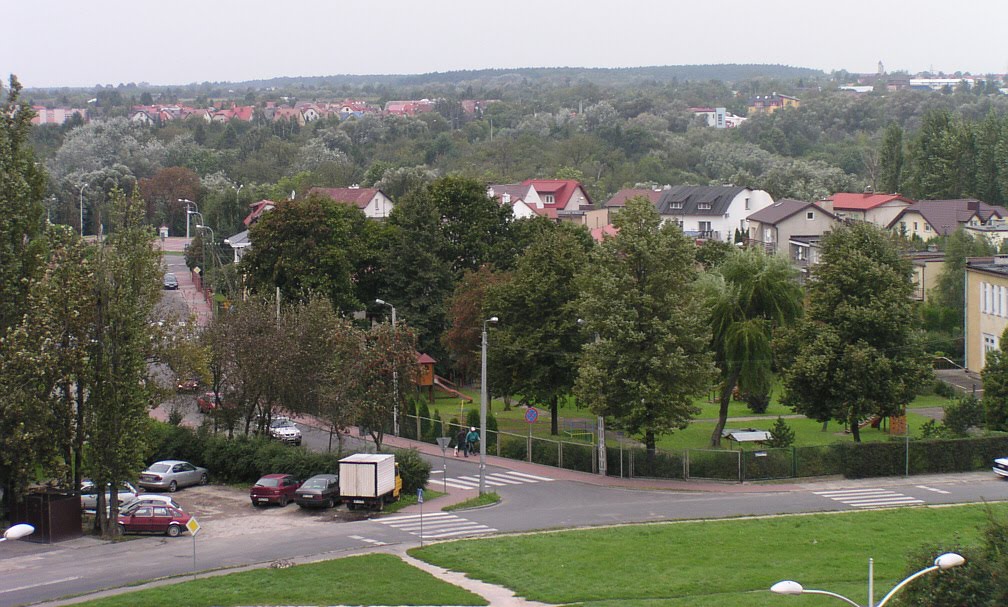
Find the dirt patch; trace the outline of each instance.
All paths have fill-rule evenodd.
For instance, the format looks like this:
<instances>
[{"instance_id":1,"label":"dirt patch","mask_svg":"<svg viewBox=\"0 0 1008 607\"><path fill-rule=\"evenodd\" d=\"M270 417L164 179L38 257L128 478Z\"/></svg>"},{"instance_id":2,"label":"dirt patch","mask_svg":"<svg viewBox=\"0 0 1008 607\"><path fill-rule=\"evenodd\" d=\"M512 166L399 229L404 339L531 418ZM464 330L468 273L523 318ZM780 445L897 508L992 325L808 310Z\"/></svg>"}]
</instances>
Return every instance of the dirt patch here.
<instances>
[{"instance_id":1,"label":"dirt patch","mask_svg":"<svg viewBox=\"0 0 1008 607\"><path fill-rule=\"evenodd\" d=\"M351 512L342 507L327 509L302 508L293 503L286 506L253 507L246 488L215 485L189 487L171 495L186 511L196 517L202 528L201 532L216 537L237 536L269 531L274 532L285 529L306 527L367 519L369 513L356 511Z\"/></svg>"}]
</instances>

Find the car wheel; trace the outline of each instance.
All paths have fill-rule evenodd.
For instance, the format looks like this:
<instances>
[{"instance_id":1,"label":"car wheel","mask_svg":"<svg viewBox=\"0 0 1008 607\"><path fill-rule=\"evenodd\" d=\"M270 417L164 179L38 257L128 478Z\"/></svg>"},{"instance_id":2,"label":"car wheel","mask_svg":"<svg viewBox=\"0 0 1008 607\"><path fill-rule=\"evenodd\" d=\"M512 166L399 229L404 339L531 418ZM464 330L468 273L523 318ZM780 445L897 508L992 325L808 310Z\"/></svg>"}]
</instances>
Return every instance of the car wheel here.
<instances>
[{"instance_id":1,"label":"car wheel","mask_svg":"<svg viewBox=\"0 0 1008 607\"><path fill-rule=\"evenodd\" d=\"M168 526L167 533L168 537L178 537L182 532L181 526L174 524Z\"/></svg>"},{"instance_id":2,"label":"car wheel","mask_svg":"<svg viewBox=\"0 0 1008 607\"><path fill-rule=\"evenodd\" d=\"M347 509L352 511L356 509L356 505L352 503L348 503L347 505Z\"/></svg>"},{"instance_id":3,"label":"car wheel","mask_svg":"<svg viewBox=\"0 0 1008 607\"><path fill-rule=\"evenodd\" d=\"M206 485L208 481L208 478L206 473L205 473L201 475L201 476L199 484L202 485Z\"/></svg>"},{"instance_id":4,"label":"car wheel","mask_svg":"<svg viewBox=\"0 0 1008 607\"><path fill-rule=\"evenodd\" d=\"M168 491L171 492L176 492L178 487L177 482L173 480L174 481L171 481L168 487Z\"/></svg>"},{"instance_id":5,"label":"car wheel","mask_svg":"<svg viewBox=\"0 0 1008 607\"><path fill-rule=\"evenodd\" d=\"M118 529L119 535L125 535L126 533L126 527L122 524L121 523L117 525Z\"/></svg>"},{"instance_id":6,"label":"car wheel","mask_svg":"<svg viewBox=\"0 0 1008 607\"><path fill-rule=\"evenodd\" d=\"M281 496L280 501L279 499L279 504L281 507L285 507L288 503L288 497L286 496Z\"/></svg>"},{"instance_id":7,"label":"car wheel","mask_svg":"<svg viewBox=\"0 0 1008 607\"><path fill-rule=\"evenodd\" d=\"M330 509L334 507L335 503L334 504L334 499L330 497L325 503L325 507Z\"/></svg>"}]
</instances>

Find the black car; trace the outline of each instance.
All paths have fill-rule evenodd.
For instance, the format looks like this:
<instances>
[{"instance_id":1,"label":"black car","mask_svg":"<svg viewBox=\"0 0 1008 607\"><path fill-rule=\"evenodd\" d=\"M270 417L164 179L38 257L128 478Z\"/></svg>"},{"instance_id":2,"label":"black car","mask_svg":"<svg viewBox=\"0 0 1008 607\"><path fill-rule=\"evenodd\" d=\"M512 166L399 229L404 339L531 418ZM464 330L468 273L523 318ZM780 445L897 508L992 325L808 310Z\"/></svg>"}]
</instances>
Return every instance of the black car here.
<instances>
[{"instance_id":1,"label":"black car","mask_svg":"<svg viewBox=\"0 0 1008 607\"><path fill-rule=\"evenodd\" d=\"M338 500L339 494L339 478L337 474L319 474L308 479L297 489L295 496L295 502L302 507L313 507L332 508Z\"/></svg>"},{"instance_id":2,"label":"black car","mask_svg":"<svg viewBox=\"0 0 1008 607\"><path fill-rule=\"evenodd\" d=\"M172 273L166 273L163 278L163 289L174 290L178 289L178 282L176 276Z\"/></svg>"}]
</instances>

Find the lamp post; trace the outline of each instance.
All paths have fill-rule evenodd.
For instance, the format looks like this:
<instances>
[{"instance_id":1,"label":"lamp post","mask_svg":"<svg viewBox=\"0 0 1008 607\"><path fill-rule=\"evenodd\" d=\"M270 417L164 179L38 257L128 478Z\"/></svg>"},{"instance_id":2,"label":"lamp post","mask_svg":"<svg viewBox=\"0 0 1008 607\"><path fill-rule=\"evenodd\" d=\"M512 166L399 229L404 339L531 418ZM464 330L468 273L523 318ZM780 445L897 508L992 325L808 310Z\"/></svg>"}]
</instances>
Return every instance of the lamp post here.
<instances>
[{"instance_id":1,"label":"lamp post","mask_svg":"<svg viewBox=\"0 0 1008 607\"><path fill-rule=\"evenodd\" d=\"M236 188L233 184L232 188L236 190L236 208L240 205L239 194L241 189L244 187L243 184L239 184Z\"/></svg>"},{"instance_id":2,"label":"lamp post","mask_svg":"<svg viewBox=\"0 0 1008 607\"><path fill-rule=\"evenodd\" d=\"M480 433L479 437L480 445L479 495L484 495L486 491L485 464L486 454L486 421L488 396L487 385L487 339L488 335L487 324L496 324L498 321L498 317L494 316L483 321L482 331L481 352L481 389L480 412Z\"/></svg>"},{"instance_id":3,"label":"lamp post","mask_svg":"<svg viewBox=\"0 0 1008 607\"><path fill-rule=\"evenodd\" d=\"M206 242L205 238L201 238L202 249L203 253L204 270L203 275L204 297L208 297L209 294L207 280L208 274L206 265L213 265L207 263L206 252ZM201 223L195 225L197 229L209 230L211 235L211 245L212 247L215 239L214 231L208 226L202 223L203 218L200 214L200 219Z\"/></svg>"},{"instance_id":4,"label":"lamp post","mask_svg":"<svg viewBox=\"0 0 1008 607\"><path fill-rule=\"evenodd\" d=\"M84 182L80 187L80 235L83 239L83 226L84 228L83 219L83 192L85 188L90 184Z\"/></svg>"},{"instance_id":5,"label":"lamp post","mask_svg":"<svg viewBox=\"0 0 1008 607\"><path fill-rule=\"evenodd\" d=\"M878 603L874 603L873 594L874 589L873 570L873 560L869 558L868 602L866 607L883 607L896 592L912 581L930 572L950 569L965 564L965 558L956 553L944 553L936 558L933 565L925 568L907 577L890 590ZM785 595L816 594L837 598L855 607L861 607L858 603L842 595L824 590L807 589L795 581L785 580L776 583L770 589L773 593Z\"/></svg>"},{"instance_id":6,"label":"lamp post","mask_svg":"<svg viewBox=\"0 0 1008 607\"><path fill-rule=\"evenodd\" d=\"M605 439L605 418L601 415L597 415L597 425L598 445L597 449L598 467L598 474L604 477L607 475L607 457ZM602 341L597 330L594 334L594 344L598 344ZM586 323L585 319L578 318L576 323L580 326L584 326Z\"/></svg>"},{"instance_id":7,"label":"lamp post","mask_svg":"<svg viewBox=\"0 0 1008 607\"><path fill-rule=\"evenodd\" d=\"M190 231L189 227L190 225L189 216L192 214L199 214L198 204L193 201L179 197L178 202L186 204L186 236L187 244L190 239ZM190 204L196 208L195 212L189 210Z\"/></svg>"},{"instance_id":8,"label":"lamp post","mask_svg":"<svg viewBox=\"0 0 1008 607\"><path fill-rule=\"evenodd\" d=\"M393 407L393 434L399 436L398 403L397 370L394 365L393 370L394 400ZM396 309L393 305L381 299L376 299L375 302L380 305L388 306L391 310L391 323L394 334L396 330Z\"/></svg>"},{"instance_id":9,"label":"lamp post","mask_svg":"<svg viewBox=\"0 0 1008 607\"><path fill-rule=\"evenodd\" d=\"M5 530L2 537L0 537L0 542L8 540L17 540L33 533L35 529L32 525L24 523L16 524Z\"/></svg>"}]
</instances>

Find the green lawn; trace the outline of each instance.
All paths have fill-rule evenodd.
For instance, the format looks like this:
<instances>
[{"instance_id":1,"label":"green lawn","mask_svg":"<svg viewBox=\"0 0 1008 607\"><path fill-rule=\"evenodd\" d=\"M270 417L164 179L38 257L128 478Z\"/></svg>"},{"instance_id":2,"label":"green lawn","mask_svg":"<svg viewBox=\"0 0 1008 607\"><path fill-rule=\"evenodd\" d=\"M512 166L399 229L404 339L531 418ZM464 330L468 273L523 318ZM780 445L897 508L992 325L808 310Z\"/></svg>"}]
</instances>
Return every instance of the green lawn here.
<instances>
[{"instance_id":1,"label":"green lawn","mask_svg":"<svg viewBox=\"0 0 1008 607\"><path fill-rule=\"evenodd\" d=\"M259 569L161 586L78 604L87 607L133 607L137 605L148 607L185 607L254 605L333 605L340 604L363 605L487 605L482 598L458 587L443 582L391 555L376 554L333 560L281 569Z\"/></svg>"},{"instance_id":2,"label":"green lawn","mask_svg":"<svg viewBox=\"0 0 1008 607\"><path fill-rule=\"evenodd\" d=\"M963 506L943 508L922 508L740 520L683 522L460 541L410 550L410 554L443 567L465 572L471 577L506 586L525 598L556 604L576 603L594 606L689 607L813 606L831 602L821 597L776 597L766 589L781 579L794 579L809 587L839 592L865 604L868 557L875 558L876 601L906 574L908 553L921 546L952 547L976 543L987 518L983 506ZM998 517L1008 516L1008 504L993 505ZM932 564L924 561L918 569Z\"/></svg>"},{"instance_id":3,"label":"green lawn","mask_svg":"<svg viewBox=\"0 0 1008 607\"><path fill-rule=\"evenodd\" d=\"M843 424L831 421L826 431L822 432L822 424L803 417L789 418L794 412L773 398L766 412L760 415L753 414L743 402L735 401L730 402L728 428L753 428L768 431L778 416L783 416L796 435L795 446L814 446L854 440L849 433L844 433ZM707 397L694 401L701 411L687 429L659 437L657 444L659 449L669 451L707 448L720 408ZM530 428L524 418L525 410L519 407L505 412L503 400L493 400L490 408L498 423L499 430L526 436ZM930 417L915 413L914 409L929 407L943 407L953 401L932 393L918 396L909 406L908 418L912 437ZM590 412L576 407L572 398L562 399L558 413L561 439L575 441L579 439L564 433L564 419L585 422L591 427L594 419ZM461 399L438 396L430 413L437 411L444 420L459 419ZM549 410L540 410L539 421L532 426L533 435L543 438L556 438L550 436ZM890 440L890 435L880 429L861 428L861 439L866 442ZM479 390L464 389L459 390L475 398L473 403L465 403L465 411L478 410ZM608 442L612 448L618 448L618 443L610 436ZM727 443L723 441L722 448L738 448ZM591 438L583 437L582 442L590 442ZM736 420L732 418L758 418ZM779 387L773 394L779 394Z\"/></svg>"}]
</instances>

